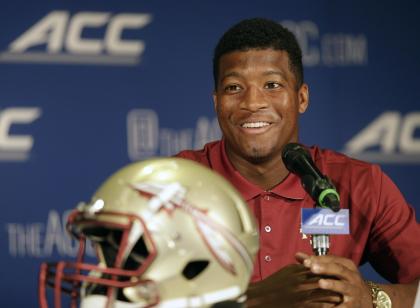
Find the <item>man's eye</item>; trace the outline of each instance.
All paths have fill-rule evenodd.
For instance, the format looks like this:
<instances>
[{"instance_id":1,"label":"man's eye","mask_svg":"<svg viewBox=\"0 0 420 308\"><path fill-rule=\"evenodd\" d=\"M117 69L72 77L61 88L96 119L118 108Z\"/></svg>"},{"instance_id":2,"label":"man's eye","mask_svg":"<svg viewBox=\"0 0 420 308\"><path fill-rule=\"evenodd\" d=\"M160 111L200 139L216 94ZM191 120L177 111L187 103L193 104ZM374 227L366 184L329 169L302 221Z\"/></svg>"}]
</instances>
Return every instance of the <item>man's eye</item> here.
<instances>
[{"instance_id":1,"label":"man's eye","mask_svg":"<svg viewBox=\"0 0 420 308\"><path fill-rule=\"evenodd\" d=\"M281 86L280 83L276 82L267 82L264 87L268 89L272 89L279 88Z\"/></svg>"},{"instance_id":2,"label":"man's eye","mask_svg":"<svg viewBox=\"0 0 420 308\"><path fill-rule=\"evenodd\" d=\"M241 89L239 85L229 85L225 87L225 92L237 92Z\"/></svg>"}]
</instances>

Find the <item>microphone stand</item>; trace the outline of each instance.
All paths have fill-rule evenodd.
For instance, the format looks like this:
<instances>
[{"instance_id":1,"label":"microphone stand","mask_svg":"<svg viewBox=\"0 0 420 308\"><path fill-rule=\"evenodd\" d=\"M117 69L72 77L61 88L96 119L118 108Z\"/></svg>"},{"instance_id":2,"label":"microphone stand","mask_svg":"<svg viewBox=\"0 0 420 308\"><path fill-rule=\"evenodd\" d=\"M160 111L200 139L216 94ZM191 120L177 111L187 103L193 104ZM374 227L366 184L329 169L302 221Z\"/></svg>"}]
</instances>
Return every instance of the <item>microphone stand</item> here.
<instances>
[{"instance_id":1,"label":"microphone stand","mask_svg":"<svg viewBox=\"0 0 420 308\"><path fill-rule=\"evenodd\" d=\"M326 255L328 254L330 245L329 236L328 234L313 234L311 239L311 243L313 251L314 251L315 255L319 256Z\"/></svg>"},{"instance_id":2,"label":"microphone stand","mask_svg":"<svg viewBox=\"0 0 420 308\"><path fill-rule=\"evenodd\" d=\"M290 143L285 145L282 151L282 159L287 169L291 172L297 174L300 178L303 187L316 203L315 208L325 208L330 209L337 213L340 209L340 197L331 180L326 176L321 173L312 160L310 153L301 145L297 143ZM328 234L313 234L311 237L311 243L314 253L318 256L327 254L330 247Z\"/></svg>"},{"instance_id":3,"label":"microphone stand","mask_svg":"<svg viewBox=\"0 0 420 308\"><path fill-rule=\"evenodd\" d=\"M331 182L327 177L320 179L314 179L308 176L309 177L303 177L302 183L305 188L311 187L314 189L318 189L321 191L315 205L316 208L327 208L332 209L335 213L340 209L339 196L335 188ZM328 234L313 234L311 238L311 242L312 248L314 252L317 256L327 255L329 251L330 245L330 240ZM314 181L312 185L308 185L310 181Z\"/></svg>"}]
</instances>

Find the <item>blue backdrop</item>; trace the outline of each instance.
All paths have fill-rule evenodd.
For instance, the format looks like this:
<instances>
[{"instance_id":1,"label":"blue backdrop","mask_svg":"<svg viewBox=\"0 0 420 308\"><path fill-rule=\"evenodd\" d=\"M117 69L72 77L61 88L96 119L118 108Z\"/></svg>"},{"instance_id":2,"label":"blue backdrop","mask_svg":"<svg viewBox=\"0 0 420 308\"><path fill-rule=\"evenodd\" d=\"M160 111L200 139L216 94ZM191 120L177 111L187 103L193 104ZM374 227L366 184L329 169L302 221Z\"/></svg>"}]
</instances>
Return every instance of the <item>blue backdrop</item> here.
<instances>
[{"instance_id":1,"label":"blue backdrop","mask_svg":"<svg viewBox=\"0 0 420 308\"><path fill-rule=\"evenodd\" d=\"M220 136L211 99L212 85L211 59L213 49L218 39L227 28L243 18L259 16L273 19L288 26L298 37L304 53L305 79L310 87L310 108L301 120L302 142L346 152L353 156L379 163L397 184L420 216L420 199L417 175L420 170L420 91L418 74L420 70L418 30L419 4L414 1L384 1L378 2L356 1L193 1L181 0L174 2L158 0L152 1L27 1L0 1L0 189L1 203L0 261L4 264L0 278L0 289L5 299L4 307L37 307L37 275L41 261L74 256L76 249L63 230L67 211L83 200L87 200L102 181L114 171L129 162L159 155L170 155L186 148L200 148L204 143ZM368 267L362 267L366 276L375 280L383 280Z\"/></svg>"}]
</instances>

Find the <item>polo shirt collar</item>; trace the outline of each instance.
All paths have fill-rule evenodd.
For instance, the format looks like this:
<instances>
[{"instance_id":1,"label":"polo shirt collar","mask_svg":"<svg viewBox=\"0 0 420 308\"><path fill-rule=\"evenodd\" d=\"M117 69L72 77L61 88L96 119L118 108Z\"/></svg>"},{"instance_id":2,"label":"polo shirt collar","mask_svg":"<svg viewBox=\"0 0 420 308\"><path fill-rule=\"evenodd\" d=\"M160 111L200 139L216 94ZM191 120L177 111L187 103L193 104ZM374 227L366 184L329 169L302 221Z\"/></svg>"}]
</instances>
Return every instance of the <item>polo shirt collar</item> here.
<instances>
[{"instance_id":1,"label":"polo shirt collar","mask_svg":"<svg viewBox=\"0 0 420 308\"><path fill-rule=\"evenodd\" d=\"M266 191L249 181L236 170L230 161L226 153L224 140L223 138L219 144L218 154L216 154L217 158L212 162L212 166L217 172L221 174L235 186L246 200L246 202L262 194L272 193L288 199L303 200L307 193L302 186L299 177L296 175L291 173L279 184L269 191Z\"/></svg>"}]
</instances>

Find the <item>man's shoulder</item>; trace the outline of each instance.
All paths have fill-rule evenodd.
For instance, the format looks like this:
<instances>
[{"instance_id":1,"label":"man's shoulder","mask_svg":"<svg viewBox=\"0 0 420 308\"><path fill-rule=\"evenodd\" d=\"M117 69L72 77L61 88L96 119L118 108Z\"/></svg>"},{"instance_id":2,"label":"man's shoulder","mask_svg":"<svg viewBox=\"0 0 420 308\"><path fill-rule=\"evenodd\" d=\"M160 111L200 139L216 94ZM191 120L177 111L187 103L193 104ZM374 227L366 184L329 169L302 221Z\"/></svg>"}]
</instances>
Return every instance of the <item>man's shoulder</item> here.
<instances>
[{"instance_id":1,"label":"man's shoulder","mask_svg":"<svg viewBox=\"0 0 420 308\"><path fill-rule=\"evenodd\" d=\"M330 149L326 148L322 148L317 145L313 145L308 147L313 156L315 161L319 161L324 163L335 164L351 164L356 166L365 167L369 168L375 164L353 158L343 153Z\"/></svg>"},{"instance_id":2,"label":"man's shoulder","mask_svg":"<svg viewBox=\"0 0 420 308\"><path fill-rule=\"evenodd\" d=\"M220 153L221 147L221 142L219 139L218 141L208 142L210 143L205 144L203 148L199 150L184 150L175 155L175 157L178 157L195 161L202 164L209 166L211 165L211 158L218 153Z\"/></svg>"},{"instance_id":3,"label":"man's shoulder","mask_svg":"<svg viewBox=\"0 0 420 308\"><path fill-rule=\"evenodd\" d=\"M315 145L310 147L309 148L316 164L322 171L344 174L352 173L353 175L359 174L359 175L368 173L373 174L380 174L382 171L379 165L356 159L337 151L329 149L321 148Z\"/></svg>"}]
</instances>

